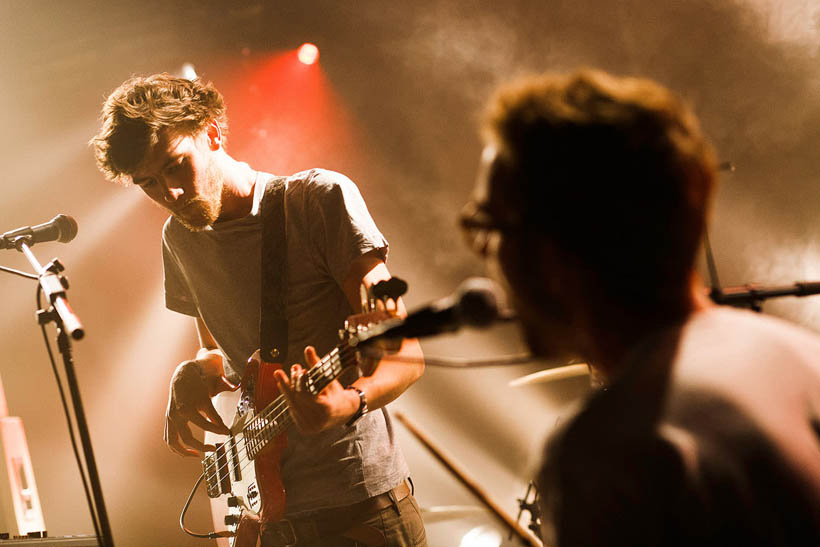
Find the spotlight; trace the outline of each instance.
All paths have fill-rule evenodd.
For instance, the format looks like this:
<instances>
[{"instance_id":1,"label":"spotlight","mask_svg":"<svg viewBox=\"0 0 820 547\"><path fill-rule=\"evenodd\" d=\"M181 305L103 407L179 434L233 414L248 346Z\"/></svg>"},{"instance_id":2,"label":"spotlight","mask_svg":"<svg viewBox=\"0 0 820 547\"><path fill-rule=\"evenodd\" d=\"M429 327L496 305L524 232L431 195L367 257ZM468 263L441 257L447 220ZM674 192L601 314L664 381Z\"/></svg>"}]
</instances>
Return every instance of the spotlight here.
<instances>
[{"instance_id":1,"label":"spotlight","mask_svg":"<svg viewBox=\"0 0 820 547\"><path fill-rule=\"evenodd\" d=\"M195 69L194 64L186 62L182 65L176 76L190 80L195 80L198 76Z\"/></svg>"},{"instance_id":2,"label":"spotlight","mask_svg":"<svg viewBox=\"0 0 820 547\"><path fill-rule=\"evenodd\" d=\"M315 64L319 57L319 50L317 46L311 43L304 43L298 50L297 54L299 61L306 65L310 65Z\"/></svg>"}]
</instances>

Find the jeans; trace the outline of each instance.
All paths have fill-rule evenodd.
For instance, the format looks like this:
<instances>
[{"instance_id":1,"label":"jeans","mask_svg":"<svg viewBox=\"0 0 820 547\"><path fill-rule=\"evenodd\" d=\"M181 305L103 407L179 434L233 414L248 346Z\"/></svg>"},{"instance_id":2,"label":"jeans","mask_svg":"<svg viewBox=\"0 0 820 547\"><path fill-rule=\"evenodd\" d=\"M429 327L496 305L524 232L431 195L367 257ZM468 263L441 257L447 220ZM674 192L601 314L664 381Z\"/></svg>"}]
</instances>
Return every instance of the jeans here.
<instances>
[{"instance_id":1,"label":"jeans","mask_svg":"<svg viewBox=\"0 0 820 547\"><path fill-rule=\"evenodd\" d=\"M366 525L371 526L383 532L386 539L386 547L427 547L425 532L419 508L413 496L409 495L396 504L387 507L370 516L366 516L361 522ZM345 537L328 537L304 547L367 547L362 544Z\"/></svg>"}]
</instances>

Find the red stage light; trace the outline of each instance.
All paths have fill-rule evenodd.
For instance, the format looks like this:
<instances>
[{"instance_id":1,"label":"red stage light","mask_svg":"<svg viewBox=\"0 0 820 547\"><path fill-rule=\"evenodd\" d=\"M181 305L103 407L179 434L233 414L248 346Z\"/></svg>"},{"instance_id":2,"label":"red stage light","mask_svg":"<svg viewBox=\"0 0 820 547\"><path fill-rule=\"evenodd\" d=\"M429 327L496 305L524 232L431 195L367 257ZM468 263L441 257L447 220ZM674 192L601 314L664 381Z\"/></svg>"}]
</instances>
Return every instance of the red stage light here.
<instances>
[{"instance_id":1,"label":"red stage light","mask_svg":"<svg viewBox=\"0 0 820 547\"><path fill-rule=\"evenodd\" d=\"M297 54L299 61L306 65L311 65L315 63L319 57L319 50L317 46L311 43L304 43L298 50Z\"/></svg>"}]
</instances>

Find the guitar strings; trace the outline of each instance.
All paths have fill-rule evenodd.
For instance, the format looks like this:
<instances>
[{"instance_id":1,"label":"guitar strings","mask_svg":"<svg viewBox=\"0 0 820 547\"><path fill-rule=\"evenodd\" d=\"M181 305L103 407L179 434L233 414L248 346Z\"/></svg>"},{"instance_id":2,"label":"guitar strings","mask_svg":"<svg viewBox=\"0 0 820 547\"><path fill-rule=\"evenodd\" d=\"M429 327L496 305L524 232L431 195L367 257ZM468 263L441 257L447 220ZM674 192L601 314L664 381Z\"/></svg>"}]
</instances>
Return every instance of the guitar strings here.
<instances>
[{"instance_id":1,"label":"guitar strings","mask_svg":"<svg viewBox=\"0 0 820 547\"><path fill-rule=\"evenodd\" d=\"M240 470L244 469L251 460L247 455L250 441L246 438L249 431L255 430L265 432L265 421L269 424L271 415L275 413L274 424L287 413L288 407L285 397L281 395L264 409L243 428L241 434L241 439L238 438L240 434L231 437L222 445L232 452L237 452L243 454L239 459ZM308 375L314 374L321 370L323 374L328 365L332 365L332 353L320 360L320 366L311 368ZM209 481L216 476L217 480L230 464L227 457L225 463L210 473L206 473ZM288 419L289 413L281 423L293 421ZM271 439L261 438L262 442L267 442ZM253 439L261 439L255 435ZM245 446L239 446L240 441ZM274 435L269 435L272 439Z\"/></svg>"},{"instance_id":2,"label":"guitar strings","mask_svg":"<svg viewBox=\"0 0 820 547\"><path fill-rule=\"evenodd\" d=\"M245 426L240 433L230 436L222 446L227 448L225 462L210 473L206 465L205 475L208 483L215 477L218 483L220 475L232 464L227 456L228 452L240 454L237 461L240 471L244 470L252 460L248 455L248 446L251 441L263 445L255 452L258 453L279 434L272 431L289 427L294 423L286 399L281 394ZM355 356L356 350L345 344L337 347L322 359L313 367L308 370L308 382L314 383L328 376L328 370L333 379L337 376L333 376L334 360L338 355L339 368L345 368L351 356ZM252 440L246 439L248 429L256 429L256 433L262 432L261 436L254 435ZM270 420L274 412L277 416ZM273 430L269 426L273 422Z\"/></svg>"},{"instance_id":3,"label":"guitar strings","mask_svg":"<svg viewBox=\"0 0 820 547\"><path fill-rule=\"evenodd\" d=\"M242 430L240 439L238 434L230 437L223 445L227 447L230 452L243 454L237 460L241 470L245 469L252 459L247 456L250 441L246 438L250 430L265 431L265 421L269 421L272 413L277 413L274 423L284 415L283 425L293 420L288 420L289 414L285 415L288 409L284 396L280 395L258 415L251 420ZM220 475L231 465L227 456L224 463L210 473L206 472L209 483L214 477L218 480ZM332 361L330 354L320 362L320 367L314 367L317 371L325 369ZM270 439L261 438L262 442L268 443ZM259 437L253 435L255 442ZM239 446L241 441L245 446Z\"/></svg>"},{"instance_id":4,"label":"guitar strings","mask_svg":"<svg viewBox=\"0 0 820 547\"><path fill-rule=\"evenodd\" d=\"M237 458L240 472L250 464L251 459L248 455L248 442L245 438L246 432L250 426L258 427L267 438L262 441L264 446L279 434L272 434L271 429L265 429L270 423L270 416L276 411L276 416L273 421L275 429L282 431L294 423L293 419L289 412L289 407L284 396L280 395L247 424L237 435L230 435L222 446L228 446L229 451L225 452L225 463L214 470L218 482L221 475L231 463L228 454L242 454ZM330 382L340 375L340 371L334 375L333 366L333 358L338 354L338 363L341 370L350 365L345 363L350 360L351 354L355 357L357 353L356 349L348 345L348 341L344 340L324 357L308 371L309 388L315 382L326 376L327 368L330 367ZM371 296L367 307L372 311L378 308ZM209 485L214 475L208 473L207 465L204 474ZM380 299L386 310L388 300L385 296ZM239 446L240 439L236 439L241 433L243 446ZM396 303L396 296L389 299ZM387 282L381 281L376 286ZM215 462L219 462L217 454ZM262 446L257 453L265 448Z\"/></svg>"},{"instance_id":5,"label":"guitar strings","mask_svg":"<svg viewBox=\"0 0 820 547\"><path fill-rule=\"evenodd\" d=\"M252 425L256 425L263 432L262 441L264 445L269 442L278 434L273 434L270 428L265 429L270 423L270 418L273 413L277 414L274 420L274 429L280 429L293 423L292 418L288 412L289 408L284 396L280 396L267 407L247 425L243 428L241 441L244 442L245 447L239 447L237 439L238 435L230 438L233 443L229 442L223 443L230 449L239 448L238 452L242 452L242 456L237 459L240 467L240 471L245 469L252 459L247 456L249 441L245 439L246 433ZM320 361L319 365L309 369L310 381L315 381L326 375L328 368L332 370L334 357L339 356L338 362L341 368L346 368L344 362L349 360L352 349L347 345L337 348ZM225 463L216 469L214 473L206 473L208 480L212 479L215 473L217 478L231 464L226 457ZM268 422L260 427L261 422ZM279 419L283 420L277 423Z\"/></svg>"}]
</instances>

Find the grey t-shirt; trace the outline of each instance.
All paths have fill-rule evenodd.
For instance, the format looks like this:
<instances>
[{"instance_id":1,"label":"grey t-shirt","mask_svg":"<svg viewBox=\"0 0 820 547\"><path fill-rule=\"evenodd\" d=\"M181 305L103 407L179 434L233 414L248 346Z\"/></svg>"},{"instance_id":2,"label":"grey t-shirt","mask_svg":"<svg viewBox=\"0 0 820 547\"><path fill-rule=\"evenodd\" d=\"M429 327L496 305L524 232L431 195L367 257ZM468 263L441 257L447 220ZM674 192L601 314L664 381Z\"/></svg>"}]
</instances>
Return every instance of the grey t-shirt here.
<instances>
[{"instance_id":1,"label":"grey t-shirt","mask_svg":"<svg viewBox=\"0 0 820 547\"><path fill-rule=\"evenodd\" d=\"M388 244L374 223L355 184L346 177L332 171L313 169L288 177L285 195L288 282L287 309L289 324L289 361L302 362L304 346L313 345L321 357L338 343L338 330L352 310L340 287L354 259L375 249L386 259ZM242 374L247 359L259 346L261 231L259 206L265 184L273 177L261 173L255 189L253 211L245 218L218 223L202 232L190 232L171 216L163 229L163 258L167 308L184 314L201 317L227 358L226 373L236 377ZM389 414L385 409L367 414L351 428L341 426L307 437L293 427L288 433L288 446L282 457L282 474L287 494L287 515L329 507L348 505L391 489L410 474L394 438ZM356 377L348 375L341 379L346 385Z\"/></svg>"},{"instance_id":2,"label":"grey t-shirt","mask_svg":"<svg viewBox=\"0 0 820 547\"><path fill-rule=\"evenodd\" d=\"M753 545L757 546L818 545L820 527L820 337L778 319L722 306L695 312L681 325L658 330L633 349L622 371L603 389L588 399L579 413L559 427L547 446L540 485L545 544L598 547L643 545L688 546Z\"/></svg>"}]
</instances>

